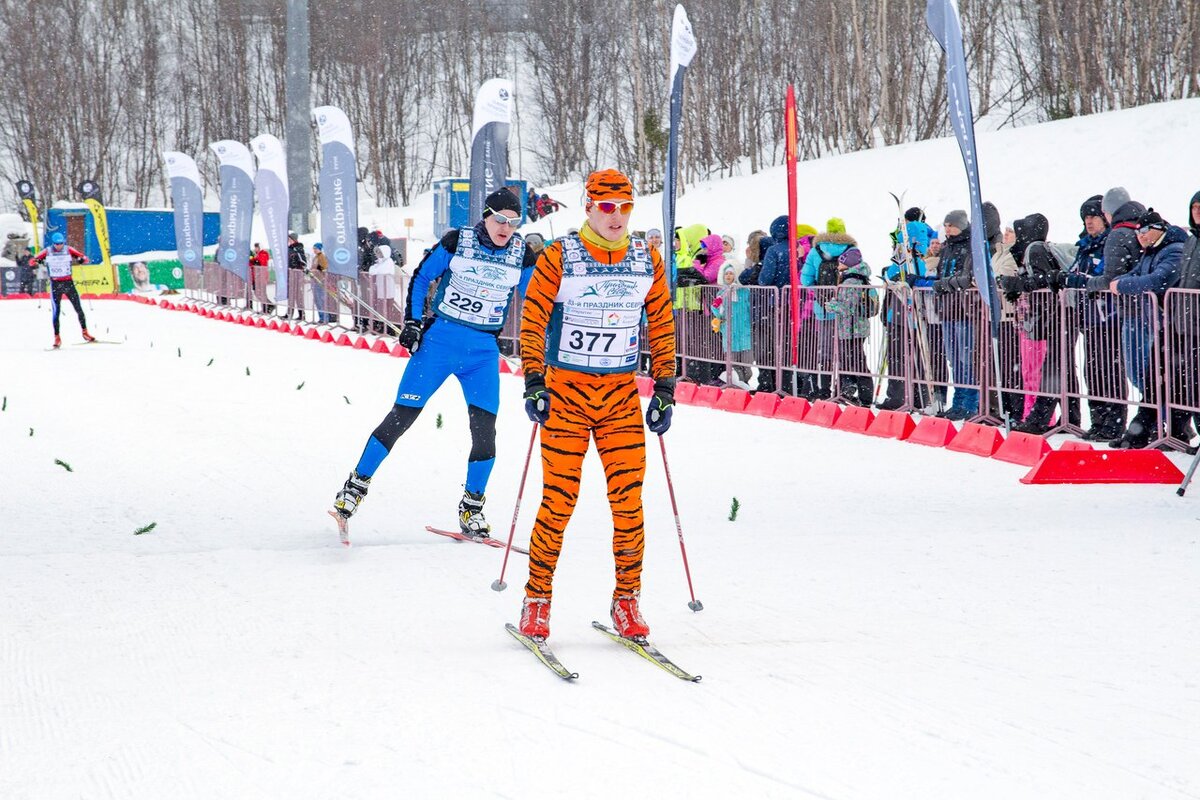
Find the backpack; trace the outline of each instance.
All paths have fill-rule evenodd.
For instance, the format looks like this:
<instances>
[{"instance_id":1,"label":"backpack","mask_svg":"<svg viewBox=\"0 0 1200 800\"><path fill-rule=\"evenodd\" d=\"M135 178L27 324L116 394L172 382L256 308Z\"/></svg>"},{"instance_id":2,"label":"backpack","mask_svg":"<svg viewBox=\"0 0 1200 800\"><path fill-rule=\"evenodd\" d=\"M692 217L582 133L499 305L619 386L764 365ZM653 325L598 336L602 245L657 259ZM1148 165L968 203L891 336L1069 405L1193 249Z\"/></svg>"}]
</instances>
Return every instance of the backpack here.
<instances>
[{"instance_id":1,"label":"backpack","mask_svg":"<svg viewBox=\"0 0 1200 800\"><path fill-rule=\"evenodd\" d=\"M817 277L815 285L822 286L833 286L838 284L838 262L837 258L828 259L824 257L819 265Z\"/></svg>"}]
</instances>

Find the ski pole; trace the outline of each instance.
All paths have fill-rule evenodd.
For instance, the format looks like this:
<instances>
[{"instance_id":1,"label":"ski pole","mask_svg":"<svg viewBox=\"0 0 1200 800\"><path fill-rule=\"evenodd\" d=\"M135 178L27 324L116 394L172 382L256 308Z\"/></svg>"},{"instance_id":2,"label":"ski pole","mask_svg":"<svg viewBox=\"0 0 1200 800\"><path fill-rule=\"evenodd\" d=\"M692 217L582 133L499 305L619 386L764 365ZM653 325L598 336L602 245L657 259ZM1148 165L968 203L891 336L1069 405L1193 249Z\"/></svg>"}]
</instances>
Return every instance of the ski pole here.
<instances>
[{"instance_id":1,"label":"ski pole","mask_svg":"<svg viewBox=\"0 0 1200 800\"><path fill-rule=\"evenodd\" d=\"M504 578L509 557L511 551L522 498L537 432L539 427L539 423L534 423L532 430L526 459L520 483L511 526L501 570L499 578L490 585L493 590L499 592L504 591L507 587Z\"/></svg>"},{"instance_id":2,"label":"ski pole","mask_svg":"<svg viewBox=\"0 0 1200 800\"><path fill-rule=\"evenodd\" d=\"M1187 487L1190 483L1197 468L1200 463L1200 451L1198 451L1191 464L1182 482L1177 490L1177 495L1181 497L1184 496Z\"/></svg>"},{"instance_id":3,"label":"ski pole","mask_svg":"<svg viewBox=\"0 0 1200 800\"><path fill-rule=\"evenodd\" d=\"M665 448L664 437L660 434L659 439L665 474L675 520L677 531L685 573L691 598L688 607L695 612L703 610L703 605L695 597L683 536L681 524Z\"/></svg>"}]
</instances>

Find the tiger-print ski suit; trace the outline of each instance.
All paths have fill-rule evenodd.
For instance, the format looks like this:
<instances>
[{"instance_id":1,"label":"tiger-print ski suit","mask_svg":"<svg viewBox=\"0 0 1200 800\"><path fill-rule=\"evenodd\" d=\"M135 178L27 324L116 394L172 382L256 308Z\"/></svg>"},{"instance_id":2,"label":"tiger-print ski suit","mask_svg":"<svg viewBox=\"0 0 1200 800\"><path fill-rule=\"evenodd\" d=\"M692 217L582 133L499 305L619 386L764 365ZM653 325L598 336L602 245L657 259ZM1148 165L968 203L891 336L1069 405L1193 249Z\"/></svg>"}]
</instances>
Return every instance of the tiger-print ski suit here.
<instances>
[{"instance_id":1,"label":"tiger-print ski suit","mask_svg":"<svg viewBox=\"0 0 1200 800\"><path fill-rule=\"evenodd\" d=\"M646 462L643 420L633 368L626 372L593 373L546 364L547 335L563 275L563 243L558 240L545 248L537 263L523 307L520 340L522 363L525 373L543 373L551 399L549 420L543 425L540 436L543 473L543 495L531 535L527 597L551 597L553 575L563 543L564 533L577 501L582 465L590 440L594 436L606 476L614 528L613 544L616 578L614 597L640 592L644 544L643 513L641 492ZM651 250L653 280L644 304L653 377L666 378L675 376L675 337L671 301L665 268L657 251ZM625 259L628 248L607 252L582 241L591 256L602 264L618 264Z\"/></svg>"}]
</instances>

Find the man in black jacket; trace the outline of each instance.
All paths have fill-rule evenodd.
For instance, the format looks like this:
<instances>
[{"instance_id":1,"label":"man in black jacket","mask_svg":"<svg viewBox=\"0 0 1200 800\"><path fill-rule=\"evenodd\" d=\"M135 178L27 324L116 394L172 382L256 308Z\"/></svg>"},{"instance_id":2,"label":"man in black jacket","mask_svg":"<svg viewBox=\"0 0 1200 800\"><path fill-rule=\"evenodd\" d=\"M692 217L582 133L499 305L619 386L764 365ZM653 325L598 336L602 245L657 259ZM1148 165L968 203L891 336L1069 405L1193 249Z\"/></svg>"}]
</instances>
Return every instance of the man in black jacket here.
<instances>
[{"instance_id":1,"label":"man in black jacket","mask_svg":"<svg viewBox=\"0 0 1200 800\"><path fill-rule=\"evenodd\" d=\"M307 268L307 255L303 244L299 241L296 233L292 231L288 233L287 260L288 270L299 271L299 274L289 274L289 286L295 285L296 289L294 295L296 299L294 303L298 320L304 321L303 300L303 290L304 272Z\"/></svg>"},{"instance_id":2,"label":"man in black jacket","mask_svg":"<svg viewBox=\"0 0 1200 800\"><path fill-rule=\"evenodd\" d=\"M1171 338L1171 362L1169 366L1172 382L1169 403L1196 408L1200 407L1200 295L1177 293L1168 297L1171 325L1164 333ZM1185 243L1180 263L1178 289L1200 290L1200 190L1190 198L1188 210L1188 237ZM1170 415L1170 435L1186 445L1190 439L1189 420L1200 432L1200 414L1172 408ZM1188 451L1194 454L1197 448L1188 446Z\"/></svg>"},{"instance_id":3,"label":"man in black jacket","mask_svg":"<svg viewBox=\"0 0 1200 800\"><path fill-rule=\"evenodd\" d=\"M939 415L952 420L964 420L976 415L979 403L975 364L975 323L968 311L970 306L967 293L974 285L972 267L971 240L971 226L965 210L953 210L943 219L946 237L938 267L938 278L932 286L936 294L936 306L941 319L944 343L953 374L954 392L951 407Z\"/></svg>"}]
</instances>

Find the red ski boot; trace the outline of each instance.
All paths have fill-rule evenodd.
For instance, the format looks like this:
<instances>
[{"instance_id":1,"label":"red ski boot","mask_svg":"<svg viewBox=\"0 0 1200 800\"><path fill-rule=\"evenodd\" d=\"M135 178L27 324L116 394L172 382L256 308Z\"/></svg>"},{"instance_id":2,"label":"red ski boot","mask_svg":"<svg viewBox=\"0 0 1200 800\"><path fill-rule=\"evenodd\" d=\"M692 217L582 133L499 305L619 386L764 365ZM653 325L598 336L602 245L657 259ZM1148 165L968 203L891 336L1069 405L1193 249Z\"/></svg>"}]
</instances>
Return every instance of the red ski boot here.
<instances>
[{"instance_id":1,"label":"red ski boot","mask_svg":"<svg viewBox=\"0 0 1200 800\"><path fill-rule=\"evenodd\" d=\"M611 616L616 630L621 637L631 639L648 637L649 627L640 614L638 595L636 594L625 596L620 596L613 599L611 609Z\"/></svg>"},{"instance_id":2,"label":"red ski boot","mask_svg":"<svg viewBox=\"0 0 1200 800\"><path fill-rule=\"evenodd\" d=\"M82 335L86 343L87 342L92 342L96 341L94 337L90 335L86 328L82 330Z\"/></svg>"},{"instance_id":3,"label":"red ski boot","mask_svg":"<svg viewBox=\"0 0 1200 800\"><path fill-rule=\"evenodd\" d=\"M549 635L550 600L546 598L525 597L523 601L522 612L519 627L520 632L525 636L536 639L546 639Z\"/></svg>"},{"instance_id":4,"label":"red ski boot","mask_svg":"<svg viewBox=\"0 0 1200 800\"><path fill-rule=\"evenodd\" d=\"M52 348L55 349L59 349L61 346L61 337L57 333L54 337Z\"/></svg>"}]
</instances>

